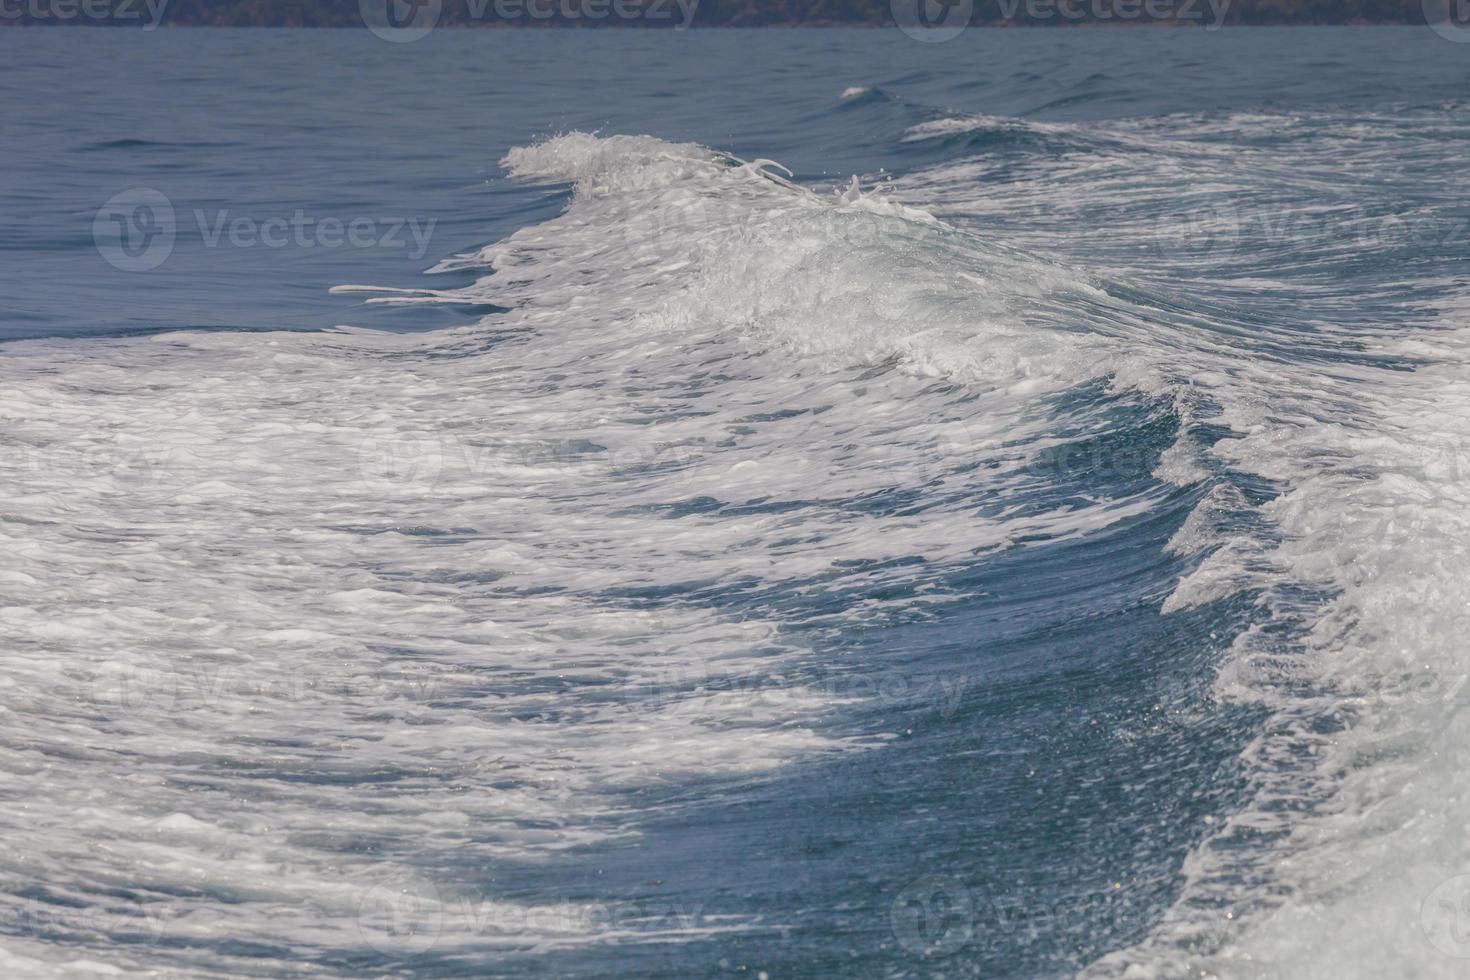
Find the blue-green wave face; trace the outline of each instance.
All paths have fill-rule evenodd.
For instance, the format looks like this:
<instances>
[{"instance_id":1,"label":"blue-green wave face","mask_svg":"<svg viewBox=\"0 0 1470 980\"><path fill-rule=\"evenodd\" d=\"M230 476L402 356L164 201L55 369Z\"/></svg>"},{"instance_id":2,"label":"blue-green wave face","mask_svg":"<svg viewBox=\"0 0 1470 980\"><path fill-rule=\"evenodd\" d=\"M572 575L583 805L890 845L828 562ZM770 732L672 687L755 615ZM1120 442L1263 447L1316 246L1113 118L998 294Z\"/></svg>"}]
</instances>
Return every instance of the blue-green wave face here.
<instances>
[{"instance_id":1,"label":"blue-green wave face","mask_svg":"<svg viewBox=\"0 0 1470 980\"><path fill-rule=\"evenodd\" d=\"M18 976L829 977L1455 977L1470 954L1466 682L1470 565L1470 219L1458 181L1470 143L1461 45L1421 30L969 31L938 45L887 32L451 32L391 45L366 32L6 32L0 47L47 95L19 101L4 125L22 190L0 197L15 285L0 301L0 642L7 667L0 689L0 973ZM99 105L78 53L137 85Z\"/></svg>"}]
</instances>

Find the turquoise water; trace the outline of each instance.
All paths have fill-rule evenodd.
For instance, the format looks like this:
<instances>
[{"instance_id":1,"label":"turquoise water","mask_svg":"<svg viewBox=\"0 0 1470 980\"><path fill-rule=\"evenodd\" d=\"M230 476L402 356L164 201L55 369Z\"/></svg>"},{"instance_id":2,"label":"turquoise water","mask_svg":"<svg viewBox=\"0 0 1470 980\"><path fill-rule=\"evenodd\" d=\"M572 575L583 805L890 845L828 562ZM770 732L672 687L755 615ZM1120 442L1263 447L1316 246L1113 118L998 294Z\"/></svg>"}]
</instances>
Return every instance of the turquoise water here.
<instances>
[{"instance_id":1,"label":"turquoise water","mask_svg":"<svg viewBox=\"0 0 1470 980\"><path fill-rule=\"evenodd\" d=\"M399 46L358 31L10 31L0 35L7 66L0 424L0 634L10 667L0 713L8 846L0 860L0 961L14 975L82 976L111 967L193 976L1171 976L1458 975L1454 904L1467 872L1462 701L1467 469L1465 115L1469 49L1420 28L970 32L928 45L895 31L439 32Z\"/></svg>"}]
</instances>

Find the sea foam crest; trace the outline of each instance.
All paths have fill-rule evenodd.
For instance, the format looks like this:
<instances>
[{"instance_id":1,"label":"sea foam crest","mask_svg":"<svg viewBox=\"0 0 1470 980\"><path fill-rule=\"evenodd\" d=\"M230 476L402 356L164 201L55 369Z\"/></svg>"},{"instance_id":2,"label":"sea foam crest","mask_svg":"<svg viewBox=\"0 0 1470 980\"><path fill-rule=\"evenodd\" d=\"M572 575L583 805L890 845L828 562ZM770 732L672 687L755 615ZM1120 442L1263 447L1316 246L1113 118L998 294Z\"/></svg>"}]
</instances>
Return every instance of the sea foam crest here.
<instances>
[{"instance_id":1,"label":"sea foam crest","mask_svg":"<svg viewBox=\"0 0 1470 980\"><path fill-rule=\"evenodd\" d=\"M797 186L771 161L746 162L696 146L638 137L570 133L510 151L503 163L516 178L573 183L575 193L565 213L476 252L441 264L440 270L489 267L492 271L470 287L450 292L398 291L379 297L382 302L488 302L514 309L498 321L547 330L569 304L577 306L583 324L693 337L736 334L763 348L781 347L836 363L881 363L893 357L914 373L1001 386L1032 394L1110 375L1120 354L1105 336L1076 330L1080 307L1108 300L1102 291L1072 271L987 244L885 194L851 185L825 195Z\"/></svg>"}]
</instances>

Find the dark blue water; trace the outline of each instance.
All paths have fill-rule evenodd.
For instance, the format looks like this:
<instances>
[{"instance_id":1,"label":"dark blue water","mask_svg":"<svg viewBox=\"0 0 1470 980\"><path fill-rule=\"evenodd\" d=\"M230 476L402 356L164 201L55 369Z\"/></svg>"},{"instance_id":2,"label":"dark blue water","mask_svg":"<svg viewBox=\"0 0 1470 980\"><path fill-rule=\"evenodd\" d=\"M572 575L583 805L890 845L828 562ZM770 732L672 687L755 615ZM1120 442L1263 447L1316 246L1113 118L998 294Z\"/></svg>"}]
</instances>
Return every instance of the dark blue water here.
<instances>
[{"instance_id":1,"label":"dark blue water","mask_svg":"<svg viewBox=\"0 0 1470 980\"><path fill-rule=\"evenodd\" d=\"M1280 917L1328 892L1358 825L1353 778L1383 746L1353 742L1354 728L1452 731L1398 710L1397 661L1445 677L1462 541L1453 502L1463 444L1449 337L1466 307L1465 108L1470 51L1425 29L974 31L938 45L890 31L442 32L399 46L358 31L5 31L2 339L6 447L0 526L16 574L0 578L0 621L17 666L3 731L16 845L0 867L0 946L18 975L72 975L77 959L202 976L942 977L1308 975ZM150 268L131 272L102 221L119 194L126 229L141 189L163 195L175 235ZM1380 905L1416 924L1426 886L1463 868L1439 855ZM821 201L706 158L685 143L781 164ZM1359 974L1422 958L1423 975L1451 975L1456 962L1417 939ZM202 699L181 693L201 664L247 680ZM387 305L329 289L346 284L438 291ZM827 201L858 174L871 208ZM567 133L657 137L641 145L553 139ZM883 210L876 187L945 225ZM1357 874L1413 864L1414 841ZM434 679L426 694L380 684L405 673ZM513 180L502 161L516 147L540 149Z\"/></svg>"},{"instance_id":2,"label":"dark blue water","mask_svg":"<svg viewBox=\"0 0 1470 980\"><path fill-rule=\"evenodd\" d=\"M920 44L897 32L854 30L583 34L437 32L411 45L386 44L367 33L173 30L76 35L37 30L5 35L8 183L3 202L7 263L3 336L16 337L187 327L314 329L347 322L414 329L457 322L451 311L417 312L414 323L362 311L324 293L343 281L410 285L435 260L485 243L556 212L560 198L507 184L496 163L509 148L567 130L645 134L711 146L748 158L775 158L806 179L845 180L850 173L902 172L961 152L958 146L896 146L903 131L935 108L1043 120L1095 120L1189 112L1301 111L1323 106L1436 105L1462 89L1468 68L1461 48L1423 29L1347 29L1088 34L973 31L944 44ZM98 258L90 228L97 209L115 194L149 186L167 195L179 216L179 239L167 263L148 276L122 274ZM299 208L311 219L374 219L373 242L387 236L395 220L433 224L426 256L406 230L395 243L363 247L206 245L199 221L290 219ZM902 101L836 105L849 86L878 86Z\"/></svg>"}]
</instances>

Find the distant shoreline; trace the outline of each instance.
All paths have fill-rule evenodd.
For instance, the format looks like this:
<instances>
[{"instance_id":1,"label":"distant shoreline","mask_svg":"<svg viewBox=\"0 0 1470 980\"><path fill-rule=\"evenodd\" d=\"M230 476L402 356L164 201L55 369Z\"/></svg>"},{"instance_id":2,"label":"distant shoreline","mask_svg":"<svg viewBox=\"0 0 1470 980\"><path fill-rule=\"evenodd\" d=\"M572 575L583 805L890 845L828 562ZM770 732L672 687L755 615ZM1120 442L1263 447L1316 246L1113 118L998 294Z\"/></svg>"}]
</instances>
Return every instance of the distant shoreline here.
<instances>
[{"instance_id":1,"label":"distant shoreline","mask_svg":"<svg viewBox=\"0 0 1470 980\"><path fill-rule=\"evenodd\" d=\"M1092 20L1068 23L1052 23L1033 21L993 21L972 23L966 29L1007 30L1053 30L1128 29L1195 30L1211 33L1219 29L1288 27L1295 28L1331 27L1344 28L1425 28L1424 20L1283 20L1230 21L1216 27L1180 21L1142 23ZM754 23L697 23L688 29L729 31L782 30L900 30L896 23L853 21L789 21ZM634 24L577 24L573 23L521 24L504 22L446 21L436 26L456 30L531 30L584 31L589 30L672 31L682 33L682 29ZM366 27L360 22L280 24L266 22L226 23L211 21L166 20L156 28L226 30L362 30ZM67 22L22 19L13 21L0 21L0 28L88 28L125 30L129 25Z\"/></svg>"},{"instance_id":2,"label":"distant shoreline","mask_svg":"<svg viewBox=\"0 0 1470 980\"><path fill-rule=\"evenodd\" d=\"M970 27L1039 28L1160 27L1216 29L1243 26L1426 26L1426 6L1453 0L1085 0L0 0L0 27L42 26L334 28L364 28L379 32L423 31L440 27L487 29L625 29L682 30L692 28L900 28L929 40Z\"/></svg>"}]
</instances>

